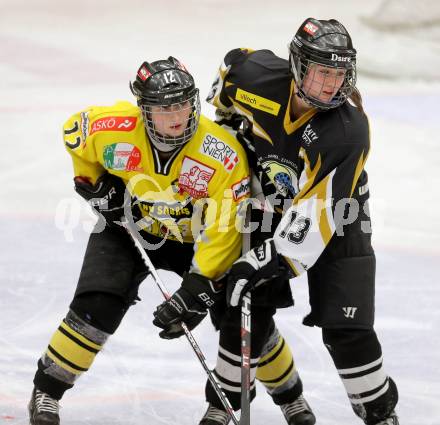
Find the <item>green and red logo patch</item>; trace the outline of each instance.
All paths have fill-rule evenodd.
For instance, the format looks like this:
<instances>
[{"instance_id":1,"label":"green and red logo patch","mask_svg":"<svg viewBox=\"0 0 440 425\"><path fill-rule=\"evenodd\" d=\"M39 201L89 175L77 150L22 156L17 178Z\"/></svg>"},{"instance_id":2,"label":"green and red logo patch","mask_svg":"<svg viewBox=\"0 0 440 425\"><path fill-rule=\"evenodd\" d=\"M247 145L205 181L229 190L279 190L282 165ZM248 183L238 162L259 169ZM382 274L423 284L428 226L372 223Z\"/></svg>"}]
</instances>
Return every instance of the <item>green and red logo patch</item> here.
<instances>
[{"instance_id":1,"label":"green and red logo patch","mask_svg":"<svg viewBox=\"0 0 440 425\"><path fill-rule=\"evenodd\" d=\"M140 166L141 160L141 153L138 147L128 143L115 143L110 145L105 145L103 152L104 166L105 168L120 171L142 171L142 167Z\"/></svg>"}]
</instances>

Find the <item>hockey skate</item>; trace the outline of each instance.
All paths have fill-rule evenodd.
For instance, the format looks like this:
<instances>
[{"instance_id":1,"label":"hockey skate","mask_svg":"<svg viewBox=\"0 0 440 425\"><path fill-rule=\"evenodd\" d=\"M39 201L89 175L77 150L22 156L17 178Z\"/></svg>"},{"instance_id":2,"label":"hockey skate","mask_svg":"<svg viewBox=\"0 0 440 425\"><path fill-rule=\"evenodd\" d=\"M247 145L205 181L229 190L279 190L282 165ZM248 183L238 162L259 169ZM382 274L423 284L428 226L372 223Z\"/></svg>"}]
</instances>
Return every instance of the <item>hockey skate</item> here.
<instances>
[{"instance_id":1,"label":"hockey skate","mask_svg":"<svg viewBox=\"0 0 440 425\"><path fill-rule=\"evenodd\" d=\"M227 425L231 418L229 414L223 410L221 410L209 404L208 408L202 419L198 425Z\"/></svg>"},{"instance_id":2,"label":"hockey skate","mask_svg":"<svg viewBox=\"0 0 440 425\"><path fill-rule=\"evenodd\" d=\"M397 416L395 412L393 411L390 416L386 419L374 425L399 425L398 417Z\"/></svg>"},{"instance_id":3,"label":"hockey skate","mask_svg":"<svg viewBox=\"0 0 440 425\"><path fill-rule=\"evenodd\" d=\"M53 399L47 394L35 388L34 387L32 394L31 399L28 405L29 414L30 418L30 425L60 425L59 410L59 404L58 400Z\"/></svg>"},{"instance_id":4,"label":"hockey skate","mask_svg":"<svg viewBox=\"0 0 440 425\"><path fill-rule=\"evenodd\" d=\"M310 407L302 395L300 395L297 399L290 403L283 404L280 407L289 425L313 425L316 423L316 419Z\"/></svg>"}]
</instances>

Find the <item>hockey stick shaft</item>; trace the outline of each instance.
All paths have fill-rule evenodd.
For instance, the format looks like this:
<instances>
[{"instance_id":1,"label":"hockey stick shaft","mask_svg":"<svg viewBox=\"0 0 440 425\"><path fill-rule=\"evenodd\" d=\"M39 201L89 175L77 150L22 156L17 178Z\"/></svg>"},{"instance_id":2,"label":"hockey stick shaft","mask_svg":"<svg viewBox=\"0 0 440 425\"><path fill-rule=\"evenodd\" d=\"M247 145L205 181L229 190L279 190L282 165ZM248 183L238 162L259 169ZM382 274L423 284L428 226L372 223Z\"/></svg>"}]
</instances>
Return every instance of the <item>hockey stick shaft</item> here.
<instances>
[{"instance_id":1,"label":"hockey stick shaft","mask_svg":"<svg viewBox=\"0 0 440 425\"><path fill-rule=\"evenodd\" d=\"M206 363L206 359L200 348L186 324L182 322L181 325L187 339L205 371L212 386L235 425L239 425L239 422L235 414L229 401L223 391L216 377L209 368ZM141 238L137 230L132 228L128 223L123 223L124 226L142 257L150 272L155 282L165 299L168 300L171 296L171 295L159 276L156 269L151 261L140 240Z\"/></svg>"},{"instance_id":2,"label":"hockey stick shaft","mask_svg":"<svg viewBox=\"0 0 440 425\"><path fill-rule=\"evenodd\" d=\"M251 295L249 291L243 298L241 309L241 406L240 425L250 425L250 385L251 381L250 376L251 348Z\"/></svg>"},{"instance_id":3,"label":"hockey stick shaft","mask_svg":"<svg viewBox=\"0 0 440 425\"><path fill-rule=\"evenodd\" d=\"M241 406L240 425L250 425L250 389L251 381L250 374L251 352L251 293L247 292L243 298L241 308ZM242 235L242 254L243 254L249 251L251 247L250 233L246 230ZM245 228L250 225L251 215L251 206L249 203L246 208L245 221Z\"/></svg>"}]
</instances>

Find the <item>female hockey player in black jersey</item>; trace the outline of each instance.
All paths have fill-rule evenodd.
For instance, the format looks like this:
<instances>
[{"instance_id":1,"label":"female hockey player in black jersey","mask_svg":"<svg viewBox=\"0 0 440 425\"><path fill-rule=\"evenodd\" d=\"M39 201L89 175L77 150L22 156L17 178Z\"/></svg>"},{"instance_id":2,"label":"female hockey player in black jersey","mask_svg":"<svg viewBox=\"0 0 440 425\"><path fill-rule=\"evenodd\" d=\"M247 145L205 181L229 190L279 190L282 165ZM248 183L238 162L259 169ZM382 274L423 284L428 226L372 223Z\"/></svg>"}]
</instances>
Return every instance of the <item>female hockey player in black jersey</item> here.
<instances>
[{"instance_id":1,"label":"female hockey player in black jersey","mask_svg":"<svg viewBox=\"0 0 440 425\"><path fill-rule=\"evenodd\" d=\"M371 244L371 227L367 200L369 196L366 173L364 169L370 146L368 122L362 107L361 97L356 88L356 54L349 33L337 20L317 20L309 17L299 28L289 46L289 62L266 50L234 49L227 54L207 100L217 107L216 114L219 122L238 131L237 136L247 147L250 164L259 180L267 202L281 218L271 237L252 249L232 266L228 288L228 299L232 307L240 305L241 298L246 291L253 290L252 300L263 289L286 277L285 269L292 278L307 271L311 312L304 320L304 325L321 327L323 340L334 362L354 411L368 425L398 425L398 420L394 411L398 398L396 385L383 368L382 350L374 329L375 257ZM225 341L238 331L237 325L220 328ZM219 408L213 393L207 384L207 400ZM241 351L236 343L235 356ZM223 369L217 374L226 376ZM234 380L230 370L228 378Z\"/></svg>"}]
</instances>

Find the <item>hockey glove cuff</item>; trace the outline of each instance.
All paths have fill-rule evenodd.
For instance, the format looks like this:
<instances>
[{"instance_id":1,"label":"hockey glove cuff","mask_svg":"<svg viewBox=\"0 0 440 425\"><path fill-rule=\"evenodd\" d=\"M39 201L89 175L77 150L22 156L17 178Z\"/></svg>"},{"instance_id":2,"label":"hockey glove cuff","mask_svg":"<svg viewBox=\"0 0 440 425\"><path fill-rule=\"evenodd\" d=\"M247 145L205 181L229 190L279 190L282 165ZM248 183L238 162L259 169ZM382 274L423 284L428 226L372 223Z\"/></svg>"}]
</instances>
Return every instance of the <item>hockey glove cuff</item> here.
<instances>
[{"instance_id":1,"label":"hockey glove cuff","mask_svg":"<svg viewBox=\"0 0 440 425\"><path fill-rule=\"evenodd\" d=\"M233 307L241 305L242 298L248 292L282 275L286 275L288 272L283 260L277 253L273 239L267 239L258 247L254 248L249 251L233 264L229 273L227 289L227 300L229 305Z\"/></svg>"},{"instance_id":2,"label":"hockey glove cuff","mask_svg":"<svg viewBox=\"0 0 440 425\"><path fill-rule=\"evenodd\" d=\"M229 110L225 110L218 108L216 111L215 122L226 129L234 135L239 129L242 124L244 117L236 113L234 113Z\"/></svg>"},{"instance_id":3,"label":"hockey glove cuff","mask_svg":"<svg viewBox=\"0 0 440 425\"><path fill-rule=\"evenodd\" d=\"M207 314L207 309L213 306L218 299L222 296L222 291L220 287L216 287L215 283L203 276L195 273L186 273L184 277L180 288L173 294L171 298L159 305L153 314L154 316L153 324L163 330L159 334L160 337L166 339L173 339L182 336L184 332L181 326L181 322L184 322L190 330L194 329L203 319Z\"/></svg>"}]
</instances>

